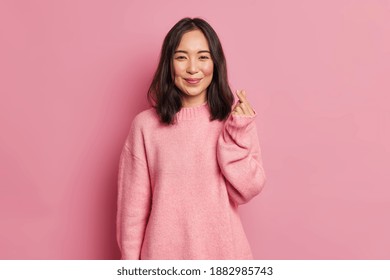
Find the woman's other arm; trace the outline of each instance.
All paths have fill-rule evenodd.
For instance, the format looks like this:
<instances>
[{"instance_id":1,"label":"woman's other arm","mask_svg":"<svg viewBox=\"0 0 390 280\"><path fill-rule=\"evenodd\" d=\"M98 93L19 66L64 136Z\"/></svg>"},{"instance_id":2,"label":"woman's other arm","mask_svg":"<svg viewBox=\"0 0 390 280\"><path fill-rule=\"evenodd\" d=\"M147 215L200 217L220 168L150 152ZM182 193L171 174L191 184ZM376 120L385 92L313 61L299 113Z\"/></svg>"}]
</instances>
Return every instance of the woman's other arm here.
<instances>
[{"instance_id":1,"label":"woman's other arm","mask_svg":"<svg viewBox=\"0 0 390 280\"><path fill-rule=\"evenodd\" d=\"M241 94L237 94L240 100L231 114L225 123L224 127L218 139L217 148L217 158L221 171L227 182L227 190L229 195L234 202L238 204L242 204L246 203L261 192L265 184L266 178L263 166L257 130L256 125L254 120L257 114L246 100L246 95L241 92Z\"/></svg>"},{"instance_id":2,"label":"woman's other arm","mask_svg":"<svg viewBox=\"0 0 390 280\"><path fill-rule=\"evenodd\" d=\"M140 254L145 231L149 216L151 204L151 191L148 168L145 156L144 145L142 139L142 134L137 124L136 118L132 124L131 129L121 153L119 164L118 181L117 220L117 240L121 253L121 259L140 259Z\"/></svg>"}]
</instances>

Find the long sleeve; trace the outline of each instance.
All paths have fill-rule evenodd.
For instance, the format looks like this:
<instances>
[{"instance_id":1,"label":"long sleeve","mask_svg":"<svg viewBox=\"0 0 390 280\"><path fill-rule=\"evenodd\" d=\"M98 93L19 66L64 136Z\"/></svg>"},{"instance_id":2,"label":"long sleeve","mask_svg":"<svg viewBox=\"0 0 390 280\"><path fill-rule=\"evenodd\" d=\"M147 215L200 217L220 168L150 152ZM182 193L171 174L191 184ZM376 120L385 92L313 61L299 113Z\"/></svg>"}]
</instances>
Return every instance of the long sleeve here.
<instances>
[{"instance_id":1,"label":"long sleeve","mask_svg":"<svg viewBox=\"0 0 390 280\"><path fill-rule=\"evenodd\" d=\"M256 126L254 121L257 114L255 110L255 116L243 116L231 114L226 121L223 129L218 139L217 146L217 159L222 173L226 180L227 190L230 197L236 204L244 204L260 193L264 186L266 178L262 162L261 153Z\"/></svg>"},{"instance_id":2,"label":"long sleeve","mask_svg":"<svg viewBox=\"0 0 390 280\"><path fill-rule=\"evenodd\" d=\"M117 241L122 254L121 259L140 259L140 254L151 205L151 191L148 168L144 150L141 131L137 127L136 122L133 121L132 127L129 134L120 156L119 166L118 181L117 220Z\"/></svg>"}]
</instances>

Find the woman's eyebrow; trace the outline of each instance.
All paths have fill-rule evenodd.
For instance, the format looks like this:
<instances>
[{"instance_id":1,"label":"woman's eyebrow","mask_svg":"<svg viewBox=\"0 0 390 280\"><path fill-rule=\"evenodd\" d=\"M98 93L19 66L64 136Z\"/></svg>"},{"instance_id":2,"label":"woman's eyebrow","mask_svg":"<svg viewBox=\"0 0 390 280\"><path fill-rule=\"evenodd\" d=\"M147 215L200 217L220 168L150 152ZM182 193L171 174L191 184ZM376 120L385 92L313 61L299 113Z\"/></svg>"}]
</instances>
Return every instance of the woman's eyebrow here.
<instances>
[{"instance_id":1,"label":"woman's eyebrow","mask_svg":"<svg viewBox=\"0 0 390 280\"><path fill-rule=\"evenodd\" d=\"M188 54L188 52L183 50L177 50L173 53L178 53L179 52L183 53ZM210 51L206 50L201 50L196 53L210 53Z\"/></svg>"}]
</instances>

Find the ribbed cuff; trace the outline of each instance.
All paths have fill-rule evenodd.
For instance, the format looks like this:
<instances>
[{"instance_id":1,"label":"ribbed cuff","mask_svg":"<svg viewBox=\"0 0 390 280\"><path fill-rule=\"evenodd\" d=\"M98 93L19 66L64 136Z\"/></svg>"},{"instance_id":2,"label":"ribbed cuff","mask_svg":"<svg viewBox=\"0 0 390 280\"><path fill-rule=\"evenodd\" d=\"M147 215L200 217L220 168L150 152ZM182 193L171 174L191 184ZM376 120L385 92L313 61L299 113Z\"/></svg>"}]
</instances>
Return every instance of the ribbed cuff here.
<instances>
[{"instance_id":1,"label":"ribbed cuff","mask_svg":"<svg viewBox=\"0 0 390 280\"><path fill-rule=\"evenodd\" d=\"M225 124L225 128L229 134L234 138L232 139L239 139L245 132L247 130L256 123L254 121L257 115L257 112L253 109L254 113L256 113L252 116L242 115L237 115L231 114Z\"/></svg>"}]
</instances>

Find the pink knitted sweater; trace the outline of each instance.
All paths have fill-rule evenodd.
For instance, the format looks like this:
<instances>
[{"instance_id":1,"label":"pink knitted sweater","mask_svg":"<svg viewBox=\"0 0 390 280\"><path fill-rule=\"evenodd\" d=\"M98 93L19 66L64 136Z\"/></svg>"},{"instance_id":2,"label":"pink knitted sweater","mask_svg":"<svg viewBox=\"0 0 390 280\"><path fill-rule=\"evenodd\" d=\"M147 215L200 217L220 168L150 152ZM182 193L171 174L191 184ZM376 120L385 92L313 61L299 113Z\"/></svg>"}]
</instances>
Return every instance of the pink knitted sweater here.
<instances>
[{"instance_id":1,"label":"pink knitted sweater","mask_svg":"<svg viewBox=\"0 0 390 280\"><path fill-rule=\"evenodd\" d=\"M252 253L237 211L238 205L245 203L261 192L265 182L265 174L263 168L257 131L253 116L240 116L231 114L227 120L223 122L217 120L210 122L209 108L207 103L193 107L183 107L176 115L178 122L172 126L160 124L158 116L153 108L141 112L134 119L121 154L119 163L118 188L117 239L123 259L253 259Z\"/></svg>"}]
</instances>

